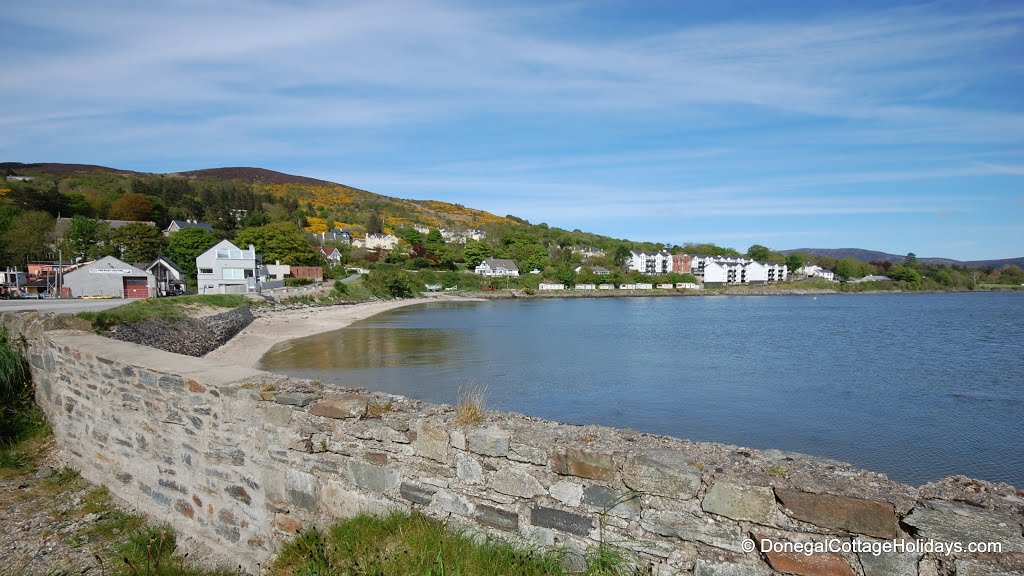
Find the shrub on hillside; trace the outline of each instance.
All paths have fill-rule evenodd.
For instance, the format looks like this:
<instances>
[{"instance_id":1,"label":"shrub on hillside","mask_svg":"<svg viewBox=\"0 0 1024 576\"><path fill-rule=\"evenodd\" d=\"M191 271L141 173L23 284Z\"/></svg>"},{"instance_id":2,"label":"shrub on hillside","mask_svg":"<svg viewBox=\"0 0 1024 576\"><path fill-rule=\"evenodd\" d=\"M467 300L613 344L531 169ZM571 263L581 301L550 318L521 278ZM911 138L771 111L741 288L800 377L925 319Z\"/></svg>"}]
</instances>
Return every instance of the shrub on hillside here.
<instances>
[{"instance_id":1,"label":"shrub on hillside","mask_svg":"<svg viewBox=\"0 0 1024 576\"><path fill-rule=\"evenodd\" d=\"M391 265L380 265L369 273L366 282L367 288L376 296L380 298L394 298L415 297L419 292L419 286L416 280L408 273L397 266Z\"/></svg>"}]
</instances>

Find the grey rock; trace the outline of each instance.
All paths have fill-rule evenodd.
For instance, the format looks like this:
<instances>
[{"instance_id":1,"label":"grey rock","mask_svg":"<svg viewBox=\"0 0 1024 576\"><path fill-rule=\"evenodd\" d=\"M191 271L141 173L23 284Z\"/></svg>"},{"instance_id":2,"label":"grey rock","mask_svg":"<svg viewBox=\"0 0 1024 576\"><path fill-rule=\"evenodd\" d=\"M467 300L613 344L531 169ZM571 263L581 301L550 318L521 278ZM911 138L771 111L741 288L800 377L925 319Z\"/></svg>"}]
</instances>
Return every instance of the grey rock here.
<instances>
[{"instance_id":1,"label":"grey rock","mask_svg":"<svg viewBox=\"0 0 1024 576\"><path fill-rule=\"evenodd\" d=\"M514 442L510 442L508 456L510 460L529 463L539 465L546 465L548 460L548 450L537 448L520 443Z\"/></svg>"},{"instance_id":2,"label":"grey rock","mask_svg":"<svg viewBox=\"0 0 1024 576\"><path fill-rule=\"evenodd\" d=\"M476 505L476 519L485 525L504 530L514 531L518 529L519 525L519 515L514 512L483 504Z\"/></svg>"},{"instance_id":3,"label":"grey rock","mask_svg":"<svg viewBox=\"0 0 1024 576\"><path fill-rule=\"evenodd\" d=\"M462 452L457 452L455 457L456 467L456 477L468 484L481 484L483 481L483 475L482 468L475 458Z\"/></svg>"},{"instance_id":4,"label":"grey rock","mask_svg":"<svg viewBox=\"0 0 1024 576\"><path fill-rule=\"evenodd\" d=\"M629 460L622 466L622 478L627 487L639 491L672 498L687 499L694 497L700 485L700 475L692 466L686 455L675 451L664 450L644 453Z\"/></svg>"},{"instance_id":5,"label":"grey rock","mask_svg":"<svg viewBox=\"0 0 1024 576\"><path fill-rule=\"evenodd\" d=\"M491 478L491 488L497 492L508 495L528 498L545 493L545 490L538 480L528 473L521 470L508 468L504 468L497 471Z\"/></svg>"},{"instance_id":6,"label":"grey rock","mask_svg":"<svg viewBox=\"0 0 1024 576\"><path fill-rule=\"evenodd\" d=\"M52 468L48 466L43 466L45 467L40 468L35 475L37 479L43 479L48 478L54 476L55 472Z\"/></svg>"},{"instance_id":7,"label":"grey rock","mask_svg":"<svg viewBox=\"0 0 1024 576\"><path fill-rule=\"evenodd\" d=\"M292 405L301 407L305 407L318 399L319 395L314 393L298 392L286 392L273 395L275 400L278 404L287 405Z\"/></svg>"},{"instance_id":8,"label":"grey rock","mask_svg":"<svg viewBox=\"0 0 1024 576\"><path fill-rule=\"evenodd\" d=\"M551 497L568 506L578 506L582 500L583 492L583 487L578 483L566 480L562 480L552 484L549 490Z\"/></svg>"},{"instance_id":9,"label":"grey rock","mask_svg":"<svg viewBox=\"0 0 1024 576\"><path fill-rule=\"evenodd\" d=\"M416 454L445 464L448 460L449 445L448 447L449 436L447 432L440 427L421 420L415 423L413 427L416 436L412 443L412 446Z\"/></svg>"},{"instance_id":10,"label":"grey rock","mask_svg":"<svg viewBox=\"0 0 1024 576\"><path fill-rule=\"evenodd\" d=\"M884 553L877 555L866 553L859 553L858 557L864 572L865 576L918 576L918 556L914 554Z\"/></svg>"},{"instance_id":11,"label":"grey rock","mask_svg":"<svg viewBox=\"0 0 1024 576\"><path fill-rule=\"evenodd\" d=\"M1024 552L1024 538L1020 524L1011 517L987 510L963 504L936 500L934 501L920 501L909 516L904 519L904 523L915 528L919 537L955 543L984 542L1002 542L1002 553L1013 552Z\"/></svg>"},{"instance_id":12,"label":"grey rock","mask_svg":"<svg viewBox=\"0 0 1024 576\"><path fill-rule=\"evenodd\" d=\"M644 514L640 526L649 531L664 536L674 536L686 541L702 542L707 545L735 552L743 553L742 546L743 536L738 526L696 517L691 514L667 511L654 511Z\"/></svg>"},{"instance_id":13,"label":"grey rock","mask_svg":"<svg viewBox=\"0 0 1024 576\"><path fill-rule=\"evenodd\" d=\"M639 519L641 509L639 496L634 493L618 491L599 485L590 485L583 491L583 502L611 515L624 518Z\"/></svg>"},{"instance_id":14,"label":"grey rock","mask_svg":"<svg viewBox=\"0 0 1024 576\"><path fill-rule=\"evenodd\" d=\"M1019 576L1024 573L1024 558L1020 557L1012 558L1008 556L994 560L999 564L990 563L979 559L957 559L955 563L956 573L957 576Z\"/></svg>"},{"instance_id":15,"label":"grey rock","mask_svg":"<svg viewBox=\"0 0 1024 576\"><path fill-rule=\"evenodd\" d=\"M398 487L401 481L401 473L398 469L389 468L353 459L348 461L347 468L349 480L358 487L375 492L383 493Z\"/></svg>"},{"instance_id":16,"label":"grey rock","mask_svg":"<svg viewBox=\"0 0 1024 576\"><path fill-rule=\"evenodd\" d=\"M467 444L469 451L488 456L503 457L507 456L509 449L511 435L509 431L491 427L470 430L467 434Z\"/></svg>"},{"instance_id":17,"label":"grey rock","mask_svg":"<svg viewBox=\"0 0 1024 576\"><path fill-rule=\"evenodd\" d=\"M435 494L433 502L441 509L450 513L468 517L473 516L474 506L467 498L444 489L439 489Z\"/></svg>"},{"instance_id":18,"label":"grey rock","mask_svg":"<svg viewBox=\"0 0 1024 576\"><path fill-rule=\"evenodd\" d=\"M694 576L768 576L775 573L761 564L749 563L744 564L720 561L714 561L702 558L697 560L694 572Z\"/></svg>"},{"instance_id":19,"label":"grey rock","mask_svg":"<svg viewBox=\"0 0 1024 576\"><path fill-rule=\"evenodd\" d=\"M738 485L724 480L718 480L712 487L705 496L702 503L702 509L707 512L737 520L746 520L765 525L775 525L775 500L774 493L770 488Z\"/></svg>"},{"instance_id":20,"label":"grey rock","mask_svg":"<svg viewBox=\"0 0 1024 576\"><path fill-rule=\"evenodd\" d=\"M402 497L416 504L429 505L432 501L437 488L421 486L409 483L403 482L400 486L399 492Z\"/></svg>"},{"instance_id":21,"label":"grey rock","mask_svg":"<svg viewBox=\"0 0 1024 576\"><path fill-rule=\"evenodd\" d=\"M530 521L532 525L547 528L552 528L573 534L587 536L593 528L593 521L592 517L541 506L535 506L531 511Z\"/></svg>"}]
</instances>

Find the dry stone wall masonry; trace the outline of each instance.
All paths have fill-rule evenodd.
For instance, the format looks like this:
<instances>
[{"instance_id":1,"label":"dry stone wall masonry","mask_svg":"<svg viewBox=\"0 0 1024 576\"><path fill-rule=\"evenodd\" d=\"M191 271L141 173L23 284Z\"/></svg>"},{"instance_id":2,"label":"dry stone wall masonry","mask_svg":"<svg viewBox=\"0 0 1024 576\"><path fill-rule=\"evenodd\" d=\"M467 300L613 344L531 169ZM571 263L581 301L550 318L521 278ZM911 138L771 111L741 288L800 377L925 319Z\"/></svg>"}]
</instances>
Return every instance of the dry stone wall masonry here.
<instances>
[{"instance_id":1,"label":"dry stone wall masonry","mask_svg":"<svg viewBox=\"0 0 1024 576\"><path fill-rule=\"evenodd\" d=\"M679 440L626 430L560 424L519 415L490 412L481 426L456 425L453 408L363 391L322 391L306 382L254 370L226 366L76 331L47 329L54 321L34 314L3 317L11 333L24 336L40 402L71 465L130 504L252 572L301 528L324 525L363 511L417 510L477 534L583 551L604 541L635 552L638 563L653 574L738 575L1007 575L1024 573L1024 493L1010 486L954 477L917 489L844 464L801 455ZM1000 554L872 553L843 550L808 555L794 550L794 543L880 543L923 538L945 543L1001 542ZM749 539L788 543L787 550L750 551L743 542Z\"/></svg>"}]
</instances>

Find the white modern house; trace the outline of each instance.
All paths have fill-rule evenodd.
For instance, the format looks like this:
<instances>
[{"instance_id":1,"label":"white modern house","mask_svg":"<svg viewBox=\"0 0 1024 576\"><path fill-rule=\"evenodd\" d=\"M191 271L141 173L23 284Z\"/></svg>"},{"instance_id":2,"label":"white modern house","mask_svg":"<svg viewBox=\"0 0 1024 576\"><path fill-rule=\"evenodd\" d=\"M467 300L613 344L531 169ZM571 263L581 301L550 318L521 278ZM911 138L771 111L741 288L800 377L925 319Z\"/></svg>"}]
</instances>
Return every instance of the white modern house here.
<instances>
[{"instance_id":1,"label":"white modern house","mask_svg":"<svg viewBox=\"0 0 1024 576\"><path fill-rule=\"evenodd\" d=\"M479 265L475 267L474 272L480 275L495 277L505 276L518 277L519 271L516 265L512 260L506 259L496 259L492 258L483 260Z\"/></svg>"},{"instance_id":2,"label":"white modern house","mask_svg":"<svg viewBox=\"0 0 1024 576\"><path fill-rule=\"evenodd\" d=\"M203 294L236 294L258 291L257 281L263 274L262 258L255 253L255 248L251 243L246 251L227 240L223 240L196 258L198 293Z\"/></svg>"},{"instance_id":3,"label":"white modern house","mask_svg":"<svg viewBox=\"0 0 1024 576\"><path fill-rule=\"evenodd\" d=\"M672 271L672 255L668 252L664 250L658 252L653 252L631 251L630 258L627 263L628 269L650 275L661 274L667 274Z\"/></svg>"},{"instance_id":4,"label":"white modern house","mask_svg":"<svg viewBox=\"0 0 1024 576\"><path fill-rule=\"evenodd\" d=\"M692 259L691 271L707 285L746 284L762 284L786 280L787 270L785 264L763 263L748 259L716 256L697 256Z\"/></svg>"},{"instance_id":5,"label":"white modern house","mask_svg":"<svg viewBox=\"0 0 1024 576\"><path fill-rule=\"evenodd\" d=\"M607 275L611 274L611 271L601 266L579 266L574 269L577 274L581 273L583 270L588 269L596 275Z\"/></svg>"}]
</instances>

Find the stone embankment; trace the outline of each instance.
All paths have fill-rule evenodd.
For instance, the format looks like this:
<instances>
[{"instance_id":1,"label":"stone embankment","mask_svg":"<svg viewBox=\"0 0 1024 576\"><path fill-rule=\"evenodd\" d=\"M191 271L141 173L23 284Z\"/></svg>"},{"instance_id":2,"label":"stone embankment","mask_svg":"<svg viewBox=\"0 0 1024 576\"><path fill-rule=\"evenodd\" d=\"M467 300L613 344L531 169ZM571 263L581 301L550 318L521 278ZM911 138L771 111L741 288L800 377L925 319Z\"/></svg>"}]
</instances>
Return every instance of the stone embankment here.
<instances>
[{"instance_id":1,"label":"stone embankment","mask_svg":"<svg viewBox=\"0 0 1024 576\"><path fill-rule=\"evenodd\" d=\"M358 390L322 390L306 381L186 357L70 330L47 331L36 315L2 317L12 334L25 336L39 403L51 419L54 433L69 462L89 480L107 485L113 494L223 556L232 567L240 562L253 572L299 530L365 511L416 510L476 533L582 551L604 542L633 552L639 565L657 575L743 576L777 574L877 576L906 575L1008 575L1024 573L1024 492L1009 486L956 477L917 488L844 464L803 455L681 440L626 430L560 424L519 415L488 412L482 423L457 423L454 408ZM1001 553L882 550L893 542L931 541L942 545L999 542ZM805 555L807 545L828 549Z\"/></svg>"},{"instance_id":2,"label":"stone embankment","mask_svg":"<svg viewBox=\"0 0 1024 576\"><path fill-rule=\"evenodd\" d=\"M197 357L203 356L226 343L253 321L254 316L248 307L242 307L195 318L191 317L178 319L149 318L135 323L117 325L103 334L107 337L123 341L136 343L174 353Z\"/></svg>"}]
</instances>

